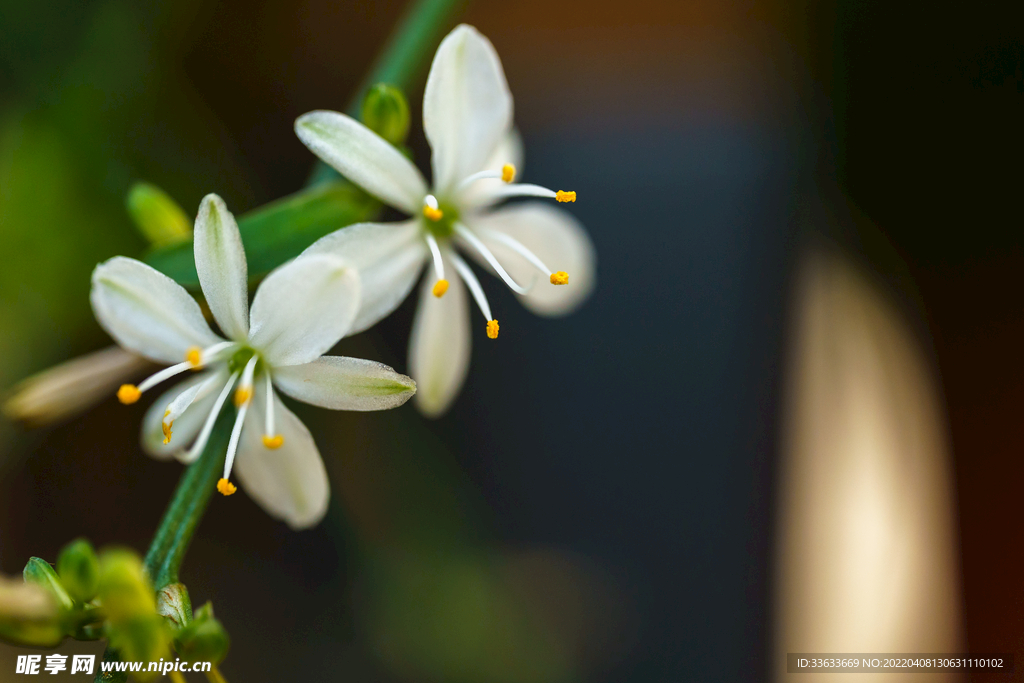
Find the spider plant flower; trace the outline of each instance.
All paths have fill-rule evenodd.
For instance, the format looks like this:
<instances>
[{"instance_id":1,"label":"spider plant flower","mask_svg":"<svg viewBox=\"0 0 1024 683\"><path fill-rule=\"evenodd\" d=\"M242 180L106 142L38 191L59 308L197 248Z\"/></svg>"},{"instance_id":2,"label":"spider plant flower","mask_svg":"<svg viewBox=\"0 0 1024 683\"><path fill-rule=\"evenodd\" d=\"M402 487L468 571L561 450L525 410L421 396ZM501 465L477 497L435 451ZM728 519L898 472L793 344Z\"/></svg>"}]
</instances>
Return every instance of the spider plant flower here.
<instances>
[{"instance_id":1,"label":"spider plant flower","mask_svg":"<svg viewBox=\"0 0 1024 683\"><path fill-rule=\"evenodd\" d=\"M494 209L496 204L511 197L536 197L574 203L576 193L514 182L521 159L521 145L512 127L513 102L499 59L491 43L471 26L460 25L443 40L434 58L425 90L423 108L424 129L432 150L433 188L429 186L415 166L392 145L357 121L338 112L316 111L301 116L295 124L297 135L316 155L372 195L410 216L407 221L387 224L367 223L347 227L323 238L305 253L338 253L359 269L363 285L362 300L351 333L366 329L395 309L411 290L425 265L433 264L423 284L410 341L409 362L411 373L418 383L417 406L431 417L444 412L458 393L468 368L471 341L467 289L484 317L487 337L496 339L500 328L480 283L460 253L467 254L498 277L533 311L542 315L564 315L582 302L592 288L595 261L592 245L584 230L570 215L547 204L533 202Z\"/></svg>"},{"instance_id":2,"label":"spider plant flower","mask_svg":"<svg viewBox=\"0 0 1024 683\"><path fill-rule=\"evenodd\" d=\"M99 323L123 348L168 366L136 385L124 383L116 393L121 403L133 404L146 392L174 376L191 375L158 399L144 416L143 445L154 457L175 457L186 463L194 461L205 448L219 413L232 398L236 413L218 491L227 496L235 492L233 470L249 494L271 514L299 529L316 523L324 515L329 495L328 482L320 454L307 428L281 401L276 390L306 403L337 410L382 410L403 404L415 391L415 382L386 366L366 360L322 355L349 331L357 312L361 284L357 271L333 254L302 255L269 274L258 288L249 308L246 259L236 221L219 197L209 194L201 204L194 231L196 266L202 291L224 338L211 331L197 302L176 282L137 260L118 256L99 265L93 272L91 302Z\"/></svg>"}]
</instances>

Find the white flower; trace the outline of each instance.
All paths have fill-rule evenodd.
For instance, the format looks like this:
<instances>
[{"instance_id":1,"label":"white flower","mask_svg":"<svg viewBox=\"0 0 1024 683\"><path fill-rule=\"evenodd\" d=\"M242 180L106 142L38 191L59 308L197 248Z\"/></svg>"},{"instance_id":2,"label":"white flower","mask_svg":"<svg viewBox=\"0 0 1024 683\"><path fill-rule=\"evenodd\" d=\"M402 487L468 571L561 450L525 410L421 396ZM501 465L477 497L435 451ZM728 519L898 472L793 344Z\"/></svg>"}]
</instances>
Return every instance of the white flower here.
<instances>
[{"instance_id":1,"label":"white flower","mask_svg":"<svg viewBox=\"0 0 1024 683\"><path fill-rule=\"evenodd\" d=\"M143 427L143 445L155 457L175 456L186 464L197 458L206 444L217 417L232 392L237 413L218 490L228 496L236 490L230 479L233 466L249 494L273 515L300 529L318 522L327 508L329 489L325 469L309 430L280 400L273 388L299 400L330 409L377 410L401 406L415 391L415 382L386 366L358 359L322 355L349 331L358 307L360 283L356 270L336 256L325 254L303 255L270 273L259 287L249 308L247 286L247 264L237 224L220 198L212 194L203 199L195 225L195 262L201 286L211 313L228 340L211 331L197 302L180 285L147 265L130 258L116 257L101 264L93 272L91 302L99 322L121 346L155 361L173 364L136 385L124 384L117 393L122 403L135 403L143 392L178 374L203 370L166 393L148 410Z\"/></svg>"},{"instance_id":2,"label":"white flower","mask_svg":"<svg viewBox=\"0 0 1024 683\"><path fill-rule=\"evenodd\" d=\"M307 254L339 253L359 269L363 286L362 299L351 333L366 329L395 309L411 290L424 265L432 260L434 277L424 280L410 342L410 369L419 386L417 405L427 415L438 415L448 408L464 381L470 354L469 312L464 282L485 317L488 337L497 338L498 326L478 280L456 250L457 246L501 278L532 311L546 316L568 313L589 294L593 283L595 258L592 244L580 225L569 214L543 204L523 204L491 210L498 201L515 196L543 197L575 202L575 192L556 192L536 185L512 184L522 149L512 126L512 100L497 53L489 41L470 26L460 25L443 40L435 56L426 85L423 108L425 133L431 146L434 183L432 190L414 165L395 148L354 119L336 112L315 111L298 118L295 128L299 137L315 154L372 195L413 217L405 222L388 224L360 223L328 235L308 249Z\"/></svg>"}]
</instances>

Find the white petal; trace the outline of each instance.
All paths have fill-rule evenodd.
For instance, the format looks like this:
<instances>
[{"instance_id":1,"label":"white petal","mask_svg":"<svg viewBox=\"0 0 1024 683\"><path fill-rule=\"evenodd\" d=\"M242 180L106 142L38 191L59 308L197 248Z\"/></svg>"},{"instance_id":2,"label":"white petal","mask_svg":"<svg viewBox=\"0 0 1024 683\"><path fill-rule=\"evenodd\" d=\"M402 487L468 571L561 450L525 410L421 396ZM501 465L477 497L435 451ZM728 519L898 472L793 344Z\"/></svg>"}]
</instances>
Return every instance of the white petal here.
<instances>
[{"instance_id":1,"label":"white petal","mask_svg":"<svg viewBox=\"0 0 1024 683\"><path fill-rule=\"evenodd\" d=\"M392 145L357 121L341 113L328 111L314 111L297 118L294 129L302 142L319 157L347 178L387 204L411 214L418 214L427 191L426 183L417 168Z\"/></svg>"},{"instance_id":2,"label":"white petal","mask_svg":"<svg viewBox=\"0 0 1024 683\"><path fill-rule=\"evenodd\" d=\"M307 528L319 522L326 512L329 499L329 485L324 465L315 443L307 428L274 394L274 404L278 433L284 438L283 445L276 449L267 449L263 443L263 420L258 417L265 413L265 392L257 391L254 396L249 416L244 425L234 470L245 492L273 516L283 520L295 529Z\"/></svg>"},{"instance_id":3,"label":"white petal","mask_svg":"<svg viewBox=\"0 0 1024 683\"><path fill-rule=\"evenodd\" d=\"M518 131L513 128L506 132L486 163L482 170L501 172L506 164L512 164L516 170L515 176L518 181L523 175L524 152L522 139ZM492 197L494 191L506 185L499 179L489 179L473 183L462 191L457 201L463 207L488 205L499 201L499 197Z\"/></svg>"},{"instance_id":4,"label":"white petal","mask_svg":"<svg viewBox=\"0 0 1024 683\"><path fill-rule=\"evenodd\" d=\"M435 188L442 194L447 194L464 178L482 169L511 126L513 106L512 99L499 58L491 43L474 28L467 25L459 25L441 43L433 61L424 93L424 129L431 146Z\"/></svg>"},{"instance_id":5,"label":"white petal","mask_svg":"<svg viewBox=\"0 0 1024 683\"><path fill-rule=\"evenodd\" d=\"M309 247L304 254L326 253L341 257L359 271L361 286L361 296L358 313L348 334L353 335L367 329L396 309L410 292L428 256L428 250L422 237L418 219L400 223L360 223L343 228L322 238Z\"/></svg>"},{"instance_id":6,"label":"white petal","mask_svg":"<svg viewBox=\"0 0 1024 683\"><path fill-rule=\"evenodd\" d=\"M247 261L238 227L234 217L227 209L222 199L214 194L209 194L202 200L195 223L194 238L194 257L201 288L213 315L221 329L230 339L243 340L247 337L249 324Z\"/></svg>"},{"instance_id":7,"label":"white petal","mask_svg":"<svg viewBox=\"0 0 1024 683\"><path fill-rule=\"evenodd\" d=\"M111 398L119 385L133 379L147 370L152 373L156 368L148 361L115 345L67 361L43 371L24 380L15 386L11 396L3 405L3 413L11 418L23 421L34 427L50 424L85 410L102 400Z\"/></svg>"},{"instance_id":8,"label":"white petal","mask_svg":"<svg viewBox=\"0 0 1024 683\"><path fill-rule=\"evenodd\" d=\"M152 456L161 459L166 459L177 455L187 449L198 434L210 412L217 397L217 391L222 387L222 382L214 382L211 390L204 391L172 425L172 435L170 443L165 444L162 423L164 415L170 403L183 392L200 386L207 380L214 377L224 377L223 372L206 372L179 383L164 393L150 406L145 415L142 427L142 443L144 450Z\"/></svg>"},{"instance_id":9,"label":"white petal","mask_svg":"<svg viewBox=\"0 0 1024 683\"><path fill-rule=\"evenodd\" d=\"M360 294L360 283L357 270L338 257L326 254L302 255L271 272L261 284L254 297L251 314L251 329L249 341L272 365L295 365L309 362L326 352L344 336L350 328L358 309Z\"/></svg>"},{"instance_id":10,"label":"white petal","mask_svg":"<svg viewBox=\"0 0 1024 683\"><path fill-rule=\"evenodd\" d=\"M388 366L377 362L347 357L325 356L306 364L277 368L273 374L273 382L281 391L295 399L318 406L335 410L373 411L393 408L401 405L413 396L416 390L416 384L411 378L396 372Z\"/></svg>"},{"instance_id":11,"label":"white petal","mask_svg":"<svg viewBox=\"0 0 1024 683\"><path fill-rule=\"evenodd\" d=\"M432 294L433 278L424 278L410 338L409 357L410 373L417 383L416 405L427 417L437 417L448 409L464 383L470 361L471 341L468 304L465 287L458 277L452 277L446 294L440 299ZM455 272L454 266L446 259L446 271Z\"/></svg>"},{"instance_id":12,"label":"white petal","mask_svg":"<svg viewBox=\"0 0 1024 683\"><path fill-rule=\"evenodd\" d=\"M193 347L204 348L221 341L210 329L196 301L176 282L142 262L126 257L114 257L96 267L93 273L90 298L94 312L101 326L122 346L148 358L172 364L183 361L188 350Z\"/></svg>"},{"instance_id":13,"label":"white petal","mask_svg":"<svg viewBox=\"0 0 1024 683\"><path fill-rule=\"evenodd\" d=\"M506 234L521 243L555 271L566 271L569 275L568 285L552 285L542 276L528 293L519 297L524 305L537 314L552 316L567 314L580 305L592 291L595 282L596 260L594 247L584 228L570 213L538 202L509 206L486 214L472 216L468 224L484 242L511 276L519 282L529 282L540 274L528 260L503 243L486 237L486 230L492 230ZM481 259L481 265L491 270Z\"/></svg>"}]
</instances>

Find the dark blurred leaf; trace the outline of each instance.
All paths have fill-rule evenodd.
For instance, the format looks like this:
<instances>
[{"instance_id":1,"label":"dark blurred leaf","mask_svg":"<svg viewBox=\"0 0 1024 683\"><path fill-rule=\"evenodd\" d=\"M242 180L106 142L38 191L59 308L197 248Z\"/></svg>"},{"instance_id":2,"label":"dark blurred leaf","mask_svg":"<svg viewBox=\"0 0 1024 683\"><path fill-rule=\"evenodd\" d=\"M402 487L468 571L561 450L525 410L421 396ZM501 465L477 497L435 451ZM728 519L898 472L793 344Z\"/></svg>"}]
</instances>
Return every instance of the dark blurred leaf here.
<instances>
[{"instance_id":1,"label":"dark blurred leaf","mask_svg":"<svg viewBox=\"0 0 1024 683\"><path fill-rule=\"evenodd\" d=\"M238 222L247 257L250 277L254 279L261 277L282 263L296 256L314 241L344 226L376 218L382 209L380 203L348 182L341 181L315 186L263 206L240 217ZM193 242L189 241L154 250L145 257L145 262L187 287L197 288L199 284L193 256Z\"/></svg>"}]
</instances>

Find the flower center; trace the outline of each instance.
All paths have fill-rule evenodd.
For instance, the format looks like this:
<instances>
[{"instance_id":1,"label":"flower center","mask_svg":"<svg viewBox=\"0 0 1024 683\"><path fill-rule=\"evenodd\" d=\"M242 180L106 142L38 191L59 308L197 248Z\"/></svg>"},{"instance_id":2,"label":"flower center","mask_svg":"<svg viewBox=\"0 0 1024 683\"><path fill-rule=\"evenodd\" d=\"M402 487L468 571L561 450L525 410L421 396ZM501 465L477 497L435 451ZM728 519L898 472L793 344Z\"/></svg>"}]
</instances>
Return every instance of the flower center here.
<instances>
[{"instance_id":1,"label":"flower center","mask_svg":"<svg viewBox=\"0 0 1024 683\"><path fill-rule=\"evenodd\" d=\"M459 219L459 212L455 205L447 202L439 201L432 195L427 195L424 201L422 223L425 230L437 239L446 239L451 237L455 230L455 225Z\"/></svg>"},{"instance_id":2,"label":"flower center","mask_svg":"<svg viewBox=\"0 0 1024 683\"><path fill-rule=\"evenodd\" d=\"M257 356L256 350L248 347L242 346L235 351L227 361L227 367L230 374L237 372L241 372L253 357ZM259 359L255 369L257 374L262 369L261 364L262 359Z\"/></svg>"}]
</instances>

